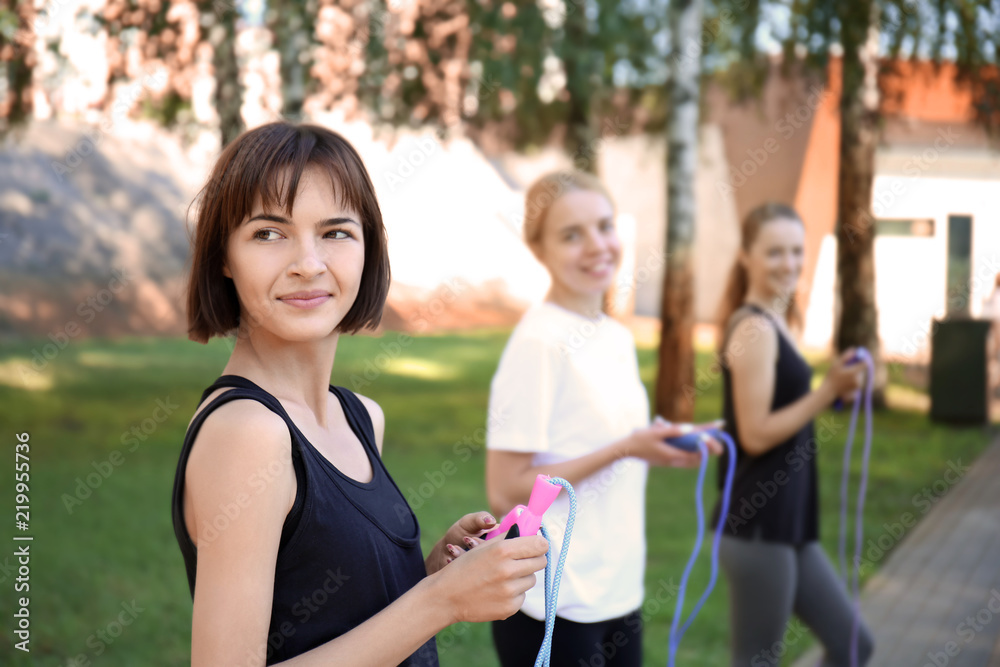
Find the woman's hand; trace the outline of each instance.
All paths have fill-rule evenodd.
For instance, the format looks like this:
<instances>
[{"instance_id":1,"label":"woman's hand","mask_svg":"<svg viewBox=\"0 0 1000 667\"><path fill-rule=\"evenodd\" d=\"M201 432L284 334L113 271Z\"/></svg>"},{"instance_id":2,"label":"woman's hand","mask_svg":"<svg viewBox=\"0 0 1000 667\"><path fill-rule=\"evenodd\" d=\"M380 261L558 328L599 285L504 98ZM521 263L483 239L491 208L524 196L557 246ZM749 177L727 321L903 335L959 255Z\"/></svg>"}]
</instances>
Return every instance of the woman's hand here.
<instances>
[{"instance_id":1,"label":"woman's hand","mask_svg":"<svg viewBox=\"0 0 1000 667\"><path fill-rule=\"evenodd\" d=\"M849 348L833 361L830 368L823 381L826 391L834 398L839 398L846 402L851 402L857 399L864 380L866 365L857 360L850 364L847 363L856 353L856 348Z\"/></svg>"},{"instance_id":2,"label":"woman's hand","mask_svg":"<svg viewBox=\"0 0 1000 667\"><path fill-rule=\"evenodd\" d=\"M508 539L493 539L487 542L480 541L467 553L429 578L436 588L435 593L451 611L453 622L483 622L507 618L519 610L523 603L526 591L534 587L536 580L534 573L545 568L548 542L539 535Z\"/></svg>"},{"instance_id":3,"label":"woman's hand","mask_svg":"<svg viewBox=\"0 0 1000 667\"><path fill-rule=\"evenodd\" d=\"M667 445L666 439L682 435L687 431L680 425L676 425L657 417L650 426L635 430L625 441L626 455L642 459L655 466L684 467L696 467L700 465L701 455L697 452L689 452ZM705 441L710 453L718 455L722 452L722 445L713 438L707 437ZM695 426L695 430L716 426L714 424Z\"/></svg>"},{"instance_id":4,"label":"woman's hand","mask_svg":"<svg viewBox=\"0 0 1000 667\"><path fill-rule=\"evenodd\" d=\"M496 521L489 513L479 512L466 515L456 521L432 549L425 561L425 565L428 574L433 574L477 544L483 543L477 538L496 527Z\"/></svg>"}]
</instances>

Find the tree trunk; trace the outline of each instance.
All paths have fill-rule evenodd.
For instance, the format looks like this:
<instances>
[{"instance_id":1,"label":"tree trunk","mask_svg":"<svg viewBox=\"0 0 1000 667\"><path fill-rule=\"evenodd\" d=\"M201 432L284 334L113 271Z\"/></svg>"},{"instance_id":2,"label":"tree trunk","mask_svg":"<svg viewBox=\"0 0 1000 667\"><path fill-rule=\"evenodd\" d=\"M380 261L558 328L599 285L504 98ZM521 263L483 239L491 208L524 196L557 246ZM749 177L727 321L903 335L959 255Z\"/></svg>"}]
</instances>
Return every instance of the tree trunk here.
<instances>
[{"instance_id":1,"label":"tree trunk","mask_svg":"<svg viewBox=\"0 0 1000 667\"><path fill-rule=\"evenodd\" d=\"M571 57L564 58L564 66L566 74L566 86L569 97L568 103L566 149L573 157L575 169L593 174L597 173L596 137L590 121L590 111L591 93L594 88L592 81L593 56L587 43L588 25L584 3L567 3L567 13L565 22L566 54Z\"/></svg>"},{"instance_id":2,"label":"tree trunk","mask_svg":"<svg viewBox=\"0 0 1000 667\"><path fill-rule=\"evenodd\" d=\"M877 9L873 0L849 0L839 4L843 47L840 158L839 170L837 244L837 272L839 283L840 309L836 337L836 350L841 351L853 346L864 346L869 350L876 364L874 403L883 407L887 372L881 358L875 292L874 242L875 226L871 209L879 104L877 47L879 35L876 27ZM870 17L866 22L857 17Z\"/></svg>"},{"instance_id":3,"label":"tree trunk","mask_svg":"<svg viewBox=\"0 0 1000 667\"><path fill-rule=\"evenodd\" d=\"M213 64L216 87L215 92L215 102L220 121L221 142L223 147L238 136L244 129L241 115L242 91L239 79L239 67L236 52L236 23L239 15L236 10L228 7L221 13L215 15L215 22L209 29L209 40L213 48Z\"/></svg>"},{"instance_id":4,"label":"tree trunk","mask_svg":"<svg viewBox=\"0 0 1000 667\"><path fill-rule=\"evenodd\" d=\"M0 1L0 9L9 16L16 17L18 24L12 34L0 34L0 61L5 61L8 87L8 100L3 111L6 118L0 120L0 132L6 131L15 126L24 124L32 114L33 94L32 78L35 64L34 41L34 23L36 14L33 3Z\"/></svg>"},{"instance_id":5,"label":"tree trunk","mask_svg":"<svg viewBox=\"0 0 1000 667\"><path fill-rule=\"evenodd\" d=\"M270 21L274 38L274 43L280 55L280 71L283 102L282 115L291 121L301 121L303 117L303 108L306 94L305 79L306 70L302 58L308 57L311 46L311 26L306 18L308 9L301 0L273 0L269 4L272 12Z\"/></svg>"},{"instance_id":6,"label":"tree trunk","mask_svg":"<svg viewBox=\"0 0 1000 667\"><path fill-rule=\"evenodd\" d=\"M690 422L693 417L694 356L692 331L693 327L693 285L692 248L695 226L695 175L697 166L700 81L700 37L702 17L702 0L678 0L670 3L668 11L672 44L668 90L669 104L667 128L667 264L662 294L659 362L655 404L658 414L672 421Z\"/></svg>"}]
</instances>

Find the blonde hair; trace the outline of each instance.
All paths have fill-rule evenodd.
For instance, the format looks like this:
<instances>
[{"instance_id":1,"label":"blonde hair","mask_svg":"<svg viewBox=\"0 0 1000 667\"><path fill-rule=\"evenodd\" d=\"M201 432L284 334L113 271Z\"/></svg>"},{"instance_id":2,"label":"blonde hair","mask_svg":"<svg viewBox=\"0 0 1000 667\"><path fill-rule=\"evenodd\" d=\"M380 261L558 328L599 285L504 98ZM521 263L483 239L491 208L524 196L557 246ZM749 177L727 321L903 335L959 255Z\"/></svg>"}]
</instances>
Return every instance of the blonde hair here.
<instances>
[{"instance_id":1,"label":"blonde hair","mask_svg":"<svg viewBox=\"0 0 1000 667\"><path fill-rule=\"evenodd\" d=\"M741 223L741 248L746 253L756 239L762 226L777 219L788 219L793 220L804 226L802 219L792 207L781 203L767 202L750 211ZM725 335L730 317L743 303L749 288L749 281L746 269L738 258L732 267L719 310L719 337L720 345L724 345ZM802 314L797 303L796 296L793 292L789 300L785 316L790 327L800 328L803 321Z\"/></svg>"},{"instance_id":2,"label":"blonde hair","mask_svg":"<svg viewBox=\"0 0 1000 667\"><path fill-rule=\"evenodd\" d=\"M537 257L544 229L544 223L552 206L560 197L575 191L586 191L598 193L606 199L611 206L613 214L616 213L614 201L607 189L600 180L593 175L577 171L563 170L546 174L533 182L526 192L523 228L523 240ZM611 313L613 287L604 293L602 301L602 310L607 314Z\"/></svg>"}]
</instances>

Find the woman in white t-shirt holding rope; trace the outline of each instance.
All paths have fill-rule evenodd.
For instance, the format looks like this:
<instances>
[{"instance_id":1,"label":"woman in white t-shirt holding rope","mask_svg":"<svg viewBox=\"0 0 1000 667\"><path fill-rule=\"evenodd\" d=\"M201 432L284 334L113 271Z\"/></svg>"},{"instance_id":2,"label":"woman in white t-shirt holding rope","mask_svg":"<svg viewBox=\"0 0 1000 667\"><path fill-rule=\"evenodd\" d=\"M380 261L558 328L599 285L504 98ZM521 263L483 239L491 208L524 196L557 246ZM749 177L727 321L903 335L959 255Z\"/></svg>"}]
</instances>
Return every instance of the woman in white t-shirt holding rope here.
<instances>
[{"instance_id":1,"label":"woman in white t-shirt holding rope","mask_svg":"<svg viewBox=\"0 0 1000 667\"><path fill-rule=\"evenodd\" d=\"M510 336L491 386L486 468L487 496L499 518L517 504L526 504L536 476L541 473L565 478L577 489L578 513L562 580L553 639L552 665L634 667L641 665L642 603L646 545L644 511L648 465L696 467L700 456L667 446L663 439L680 434L678 428L663 422L650 423L648 398L639 376L634 339L626 328L606 315L603 307L621 261L621 246L615 227L612 199L597 178L576 172L557 172L537 180L526 194L524 230L525 241L549 272L553 283L545 301L529 309ZM518 614L493 624L493 636L503 667L532 666L544 633L544 581L539 577ZM567 494L561 494L545 518L553 560L559 556L568 510ZM716 454L722 449L714 442L710 446Z\"/></svg>"}]
</instances>

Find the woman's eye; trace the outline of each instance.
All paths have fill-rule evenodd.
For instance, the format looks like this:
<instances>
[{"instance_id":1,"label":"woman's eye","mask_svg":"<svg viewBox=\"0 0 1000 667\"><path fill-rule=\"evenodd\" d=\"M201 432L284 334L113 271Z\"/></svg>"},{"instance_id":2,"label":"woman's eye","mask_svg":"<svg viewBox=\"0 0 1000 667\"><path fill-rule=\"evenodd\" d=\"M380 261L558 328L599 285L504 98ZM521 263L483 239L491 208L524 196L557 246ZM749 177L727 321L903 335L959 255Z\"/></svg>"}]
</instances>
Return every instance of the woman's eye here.
<instances>
[{"instance_id":1,"label":"woman's eye","mask_svg":"<svg viewBox=\"0 0 1000 667\"><path fill-rule=\"evenodd\" d=\"M336 239L340 239L353 238L350 233L341 229L328 232L327 236L333 235L332 237Z\"/></svg>"},{"instance_id":2,"label":"woman's eye","mask_svg":"<svg viewBox=\"0 0 1000 667\"><path fill-rule=\"evenodd\" d=\"M276 230L266 229L262 229L257 231L253 234L253 238L257 240L274 240L271 238L266 238L272 234L277 234Z\"/></svg>"}]
</instances>

